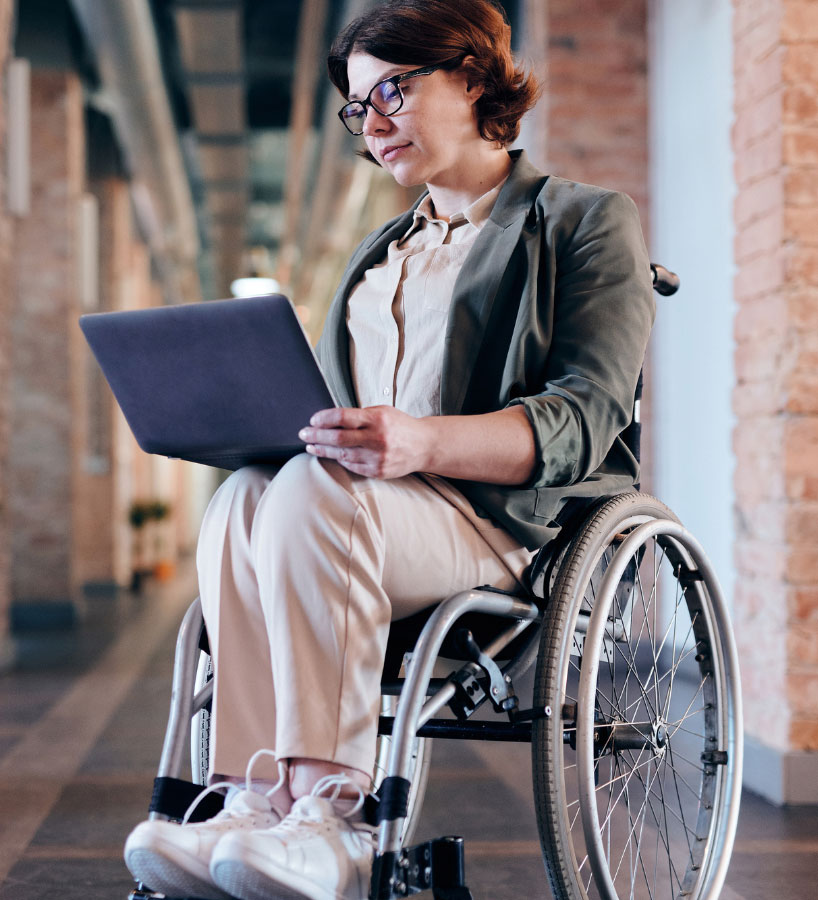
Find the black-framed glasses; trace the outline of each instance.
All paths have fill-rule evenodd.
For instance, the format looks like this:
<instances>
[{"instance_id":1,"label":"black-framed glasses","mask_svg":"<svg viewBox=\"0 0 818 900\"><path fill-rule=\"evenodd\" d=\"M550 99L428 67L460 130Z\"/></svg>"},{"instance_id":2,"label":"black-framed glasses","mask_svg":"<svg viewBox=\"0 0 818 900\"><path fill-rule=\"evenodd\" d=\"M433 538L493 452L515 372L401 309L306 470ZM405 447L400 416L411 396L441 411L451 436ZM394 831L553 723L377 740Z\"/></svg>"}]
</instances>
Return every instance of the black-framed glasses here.
<instances>
[{"instance_id":1,"label":"black-framed glasses","mask_svg":"<svg viewBox=\"0 0 818 900\"><path fill-rule=\"evenodd\" d=\"M395 114L403 107L404 97L400 87L401 82L419 76L429 75L450 64L460 57L454 57L438 64L420 68L384 79L373 87L366 99L350 101L339 111L338 116L351 134L362 135L368 107L372 107L378 114L389 117Z\"/></svg>"}]
</instances>

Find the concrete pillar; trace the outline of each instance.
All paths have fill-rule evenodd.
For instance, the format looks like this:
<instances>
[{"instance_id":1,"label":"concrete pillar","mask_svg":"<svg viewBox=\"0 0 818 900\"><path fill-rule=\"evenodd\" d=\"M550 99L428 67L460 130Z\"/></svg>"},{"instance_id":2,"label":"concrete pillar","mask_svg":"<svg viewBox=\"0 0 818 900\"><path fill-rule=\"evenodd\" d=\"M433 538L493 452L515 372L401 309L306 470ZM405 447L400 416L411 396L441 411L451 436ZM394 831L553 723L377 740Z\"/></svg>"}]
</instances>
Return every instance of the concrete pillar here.
<instances>
[{"instance_id":1,"label":"concrete pillar","mask_svg":"<svg viewBox=\"0 0 818 900\"><path fill-rule=\"evenodd\" d=\"M818 4L791 0L734 0L735 84L736 259L736 389L734 394L737 522L735 623L741 658L746 714L747 751L746 784L776 802L818 804L818 337Z\"/></svg>"},{"instance_id":2,"label":"concrete pillar","mask_svg":"<svg viewBox=\"0 0 818 900\"><path fill-rule=\"evenodd\" d=\"M73 510L78 579L82 585L100 587L127 586L130 582L129 546L130 540L127 524L128 494L123 495L123 486L117 476L118 455L121 450L115 426L116 404L100 369L88 348L83 347L83 401L87 411L81 462L77 474L77 501ZM96 179L91 186L91 195L98 211L98 259L88 261L98 266L99 288L95 296L86 299L94 306L85 312L120 309L131 241L131 207L127 182L118 177Z\"/></svg>"},{"instance_id":3,"label":"concrete pillar","mask_svg":"<svg viewBox=\"0 0 818 900\"><path fill-rule=\"evenodd\" d=\"M72 619L79 596L71 513L76 491L75 478L78 434L83 428L80 371L82 337L76 324L79 308L77 292L77 243L79 203L84 186L85 158L82 86L77 76L67 71L31 69L31 147L31 210L17 225L13 263L14 307L11 317L12 351L12 408L7 477L8 514L12 523L12 592L21 616L42 623L58 624Z\"/></svg>"},{"instance_id":4,"label":"concrete pillar","mask_svg":"<svg viewBox=\"0 0 818 900\"><path fill-rule=\"evenodd\" d=\"M10 417L10 361L11 339L9 327L12 291L0 289L0 672L11 663L12 657L10 637L10 520L8 498L7 454ZM7 76L7 63L10 57L10 39L14 8L14 0L0 0L0 285L10 285L12 275L12 256L13 222L7 211L7 170L6 166L7 126L6 96Z\"/></svg>"}]
</instances>

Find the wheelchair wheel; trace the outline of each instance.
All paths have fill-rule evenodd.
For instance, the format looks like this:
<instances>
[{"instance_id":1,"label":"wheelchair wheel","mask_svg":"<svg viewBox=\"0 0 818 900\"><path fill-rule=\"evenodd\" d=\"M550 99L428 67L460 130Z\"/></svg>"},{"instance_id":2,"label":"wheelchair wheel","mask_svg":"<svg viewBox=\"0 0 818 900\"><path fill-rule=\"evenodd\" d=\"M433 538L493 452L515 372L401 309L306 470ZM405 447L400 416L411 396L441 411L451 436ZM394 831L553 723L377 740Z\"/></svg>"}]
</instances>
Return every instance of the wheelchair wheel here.
<instances>
[{"instance_id":1,"label":"wheelchair wheel","mask_svg":"<svg viewBox=\"0 0 818 900\"><path fill-rule=\"evenodd\" d=\"M653 900L660 897L717 900L724 879L735 833L741 780L741 716L736 655L718 584L700 547L666 506L645 494L625 493L602 504L588 519L565 554L546 610L535 682L535 706L550 706L552 717L535 721L532 746L535 797L541 845L556 900Z\"/></svg>"},{"instance_id":2,"label":"wheelchair wheel","mask_svg":"<svg viewBox=\"0 0 818 900\"><path fill-rule=\"evenodd\" d=\"M209 771L210 725L211 701L208 701L201 710L195 713L191 725L191 780L197 784L206 785ZM195 680L194 693L198 693L213 676L212 660L209 654L204 651L200 651Z\"/></svg>"}]
</instances>

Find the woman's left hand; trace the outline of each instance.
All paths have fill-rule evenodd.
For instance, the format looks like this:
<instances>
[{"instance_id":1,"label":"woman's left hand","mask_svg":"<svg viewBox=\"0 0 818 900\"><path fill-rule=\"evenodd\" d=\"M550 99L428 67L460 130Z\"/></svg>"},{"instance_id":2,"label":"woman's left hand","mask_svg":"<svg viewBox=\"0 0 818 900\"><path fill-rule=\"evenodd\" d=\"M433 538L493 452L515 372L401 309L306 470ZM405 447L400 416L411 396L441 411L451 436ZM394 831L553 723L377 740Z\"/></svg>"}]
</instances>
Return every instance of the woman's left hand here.
<instances>
[{"instance_id":1,"label":"woman's left hand","mask_svg":"<svg viewBox=\"0 0 818 900\"><path fill-rule=\"evenodd\" d=\"M423 419L415 418L389 405L363 408L333 408L320 411L312 416L309 426L299 431L299 437L306 442L306 452L316 456L335 460L350 471L363 476L382 479L396 478L418 471L423 471L428 456L430 435Z\"/></svg>"}]
</instances>

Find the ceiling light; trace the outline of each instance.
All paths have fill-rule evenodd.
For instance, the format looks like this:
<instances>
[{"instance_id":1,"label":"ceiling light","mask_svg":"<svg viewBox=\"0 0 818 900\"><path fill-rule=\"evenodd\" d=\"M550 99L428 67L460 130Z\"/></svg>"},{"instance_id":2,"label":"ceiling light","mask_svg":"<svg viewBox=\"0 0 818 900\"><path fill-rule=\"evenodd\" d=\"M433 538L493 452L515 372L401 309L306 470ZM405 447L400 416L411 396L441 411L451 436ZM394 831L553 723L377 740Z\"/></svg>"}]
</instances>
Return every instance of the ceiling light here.
<instances>
[{"instance_id":1,"label":"ceiling light","mask_svg":"<svg viewBox=\"0 0 818 900\"><path fill-rule=\"evenodd\" d=\"M266 277L244 277L233 280L230 286L231 292L235 298L244 297L248 297L279 293L280 291L280 286L278 281L272 278Z\"/></svg>"}]
</instances>

